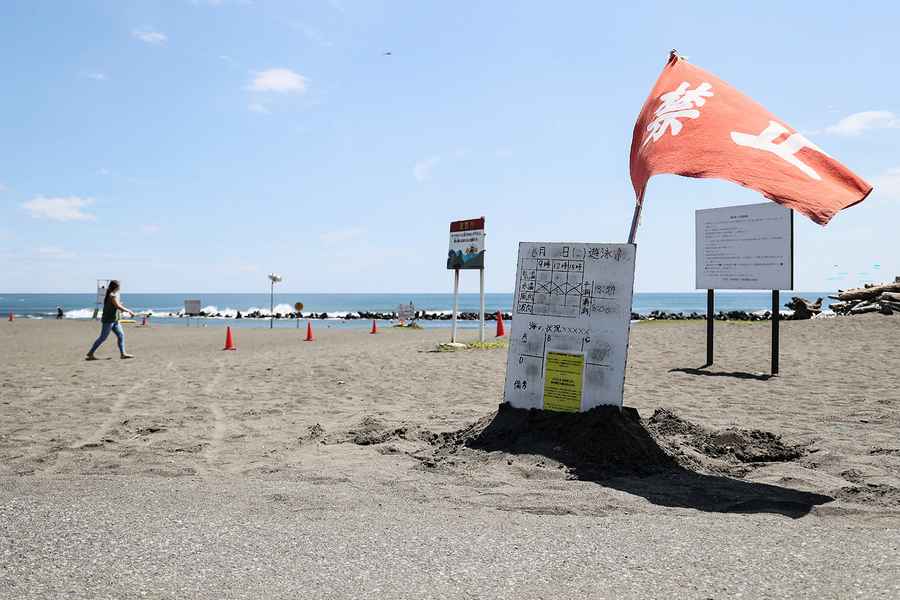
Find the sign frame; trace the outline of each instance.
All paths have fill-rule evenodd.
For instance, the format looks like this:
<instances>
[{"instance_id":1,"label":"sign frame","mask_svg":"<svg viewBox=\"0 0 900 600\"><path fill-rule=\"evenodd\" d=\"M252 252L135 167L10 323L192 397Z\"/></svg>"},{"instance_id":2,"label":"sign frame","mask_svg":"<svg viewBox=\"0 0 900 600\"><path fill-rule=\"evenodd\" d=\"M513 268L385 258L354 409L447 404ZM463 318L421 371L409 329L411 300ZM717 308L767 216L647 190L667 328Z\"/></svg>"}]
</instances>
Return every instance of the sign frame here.
<instances>
[{"instance_id":1,"label":"sign frame","mask_svg":"<svg viewBox=\"0 0 900 600\"><path fill-rule=\"evenodd\" d=\"M454 271L451 343L456 343L457 337L459 280L460 270L479 270L480 279L479 340L483 344L485 340L485 249L485 216L479 218L454 221L450 223L450 241L447 259L447 269ZM465 259L466 254L476 254L472 258Z\"/></svg>"},{"instance_id":2,"label":"sign frame","mask_svg":"<svg viewBox=\"0 0 900 600\"><path fill-rule=\"evenodd\" d=\"M695 289L722 289L751 290L794 289L794 219L792 210L773 202L751 204L695 210ZM773 242L784 243L788 247L772 248ZM779 260L783 261L778 265L773 264ZM777 272L779 266L784 268Z\"/></svg>"},{"instance_id":3,"label":"sign frame","mask_svg":"<svg viewBox=\"0 0 900 600\"><path fill-rule=\"evenodd\" d=\"M504 400L516 408L580 412L604 405L623 407L625 377L633 300L636 251L636 244L567 242L520 242L517 257L514 306L504 388Z\"/></svg>"}]
</instances>

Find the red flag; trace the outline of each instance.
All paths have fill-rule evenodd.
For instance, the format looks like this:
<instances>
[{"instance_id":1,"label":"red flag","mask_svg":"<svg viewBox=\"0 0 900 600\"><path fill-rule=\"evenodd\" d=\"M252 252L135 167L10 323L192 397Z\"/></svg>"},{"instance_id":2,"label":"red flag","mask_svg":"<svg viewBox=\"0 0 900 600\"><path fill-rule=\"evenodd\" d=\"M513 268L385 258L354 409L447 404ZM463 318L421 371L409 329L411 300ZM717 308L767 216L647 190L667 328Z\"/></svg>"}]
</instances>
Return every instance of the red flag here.
<instances>
[{"instance_id":1,"label":"red flag","mask_svg":"<svg viewBox=\"0 0 900 600\"><path fill-rule=\"evenodd\" d=\"M689 177L725 179L756 190L772 200L795 210L824 226L839 211L862 201L872 191L872 187L804 136L774 116L759 104L715 76L689 63L673 52L643 107L635 125L631 147L630 170L638 205L642 203L648 179L656 173L671 173Z\"/></svg>"}]
</instances>

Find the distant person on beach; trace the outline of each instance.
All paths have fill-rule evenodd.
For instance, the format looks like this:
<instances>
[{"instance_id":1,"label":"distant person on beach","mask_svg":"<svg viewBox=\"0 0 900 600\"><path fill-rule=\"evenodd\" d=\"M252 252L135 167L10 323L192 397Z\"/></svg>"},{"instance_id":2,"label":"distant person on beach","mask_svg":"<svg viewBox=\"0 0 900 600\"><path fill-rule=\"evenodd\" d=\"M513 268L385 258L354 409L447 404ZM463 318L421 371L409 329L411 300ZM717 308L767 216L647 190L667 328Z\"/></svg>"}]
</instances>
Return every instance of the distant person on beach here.
<instances>
[{"instance_id":1,"label":"distant person on beach","mask_svg":"<svg viewBox=\"0 0 900 600\"><path fill-rule=\"evenodd\" d=\"M58 306L57 309L56 319L58 320L62 320L64 316L64 314L62 308Z\"/></svg>"},{"instance_id":2,"label":"distant person on beach","mask_svg":"<svg viewBox=\"0 0 900 600\"><path fill-rule=\"evenodd\" d=\"M97 360L94 353L107 338L111 330L116 336L121 359L128 359L134 357L126 353L124 333L119 322L119 311L129 313L133 318L134 312L124 306L121 302L119 296L120 284L114 280L109 282L105 297L101 321L101 333L87 354L86 360Z\"/></svg>"}]
</instances>

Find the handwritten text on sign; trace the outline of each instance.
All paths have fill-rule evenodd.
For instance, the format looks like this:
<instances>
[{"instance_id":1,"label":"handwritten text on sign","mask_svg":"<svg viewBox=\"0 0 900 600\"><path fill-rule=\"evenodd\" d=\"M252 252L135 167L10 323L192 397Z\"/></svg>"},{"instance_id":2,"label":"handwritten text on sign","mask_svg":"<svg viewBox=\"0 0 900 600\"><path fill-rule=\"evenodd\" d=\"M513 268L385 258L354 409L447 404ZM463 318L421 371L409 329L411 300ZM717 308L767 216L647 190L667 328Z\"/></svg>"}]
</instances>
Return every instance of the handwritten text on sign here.
<instances>
[{"instance_id":1,"label":"handwritten text on sign","mask_svg":"<svg viewBox=\"0 0 900 600\"><path fill-rule=\"evenodd\" d=\"M570 411L584 411L599 405L622 405L625 367L631 311L635 261L635 245L625 244L544 243L522 242L519 246L513 315L504 399L515 407Z\"/></svg>"}]
</instances>

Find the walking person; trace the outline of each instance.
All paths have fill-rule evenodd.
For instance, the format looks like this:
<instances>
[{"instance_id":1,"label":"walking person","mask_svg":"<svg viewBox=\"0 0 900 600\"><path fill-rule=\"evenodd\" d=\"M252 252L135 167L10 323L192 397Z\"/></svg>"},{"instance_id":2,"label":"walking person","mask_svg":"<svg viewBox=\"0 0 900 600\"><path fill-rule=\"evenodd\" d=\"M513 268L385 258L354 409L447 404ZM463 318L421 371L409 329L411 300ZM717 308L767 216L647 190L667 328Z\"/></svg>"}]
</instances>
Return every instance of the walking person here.
<instances>
[{"instance_id":1,"label":"walking person","mask_svg":"<svg viewBox=\"0 0 900 600\"><path fill-rule=\"evenodd\" d=\"M121 302L119 295L120 284L116 279L109 282L105 297L101 321L101 333L92 346L86 357L86 360L97 360L94 353L103 343L112 331L116 336L121 359L129 359L134 357L126 353L124 333L119 322L120 311L134 316L134 312L124 306Z\"/></svg>"}]
</instances>

